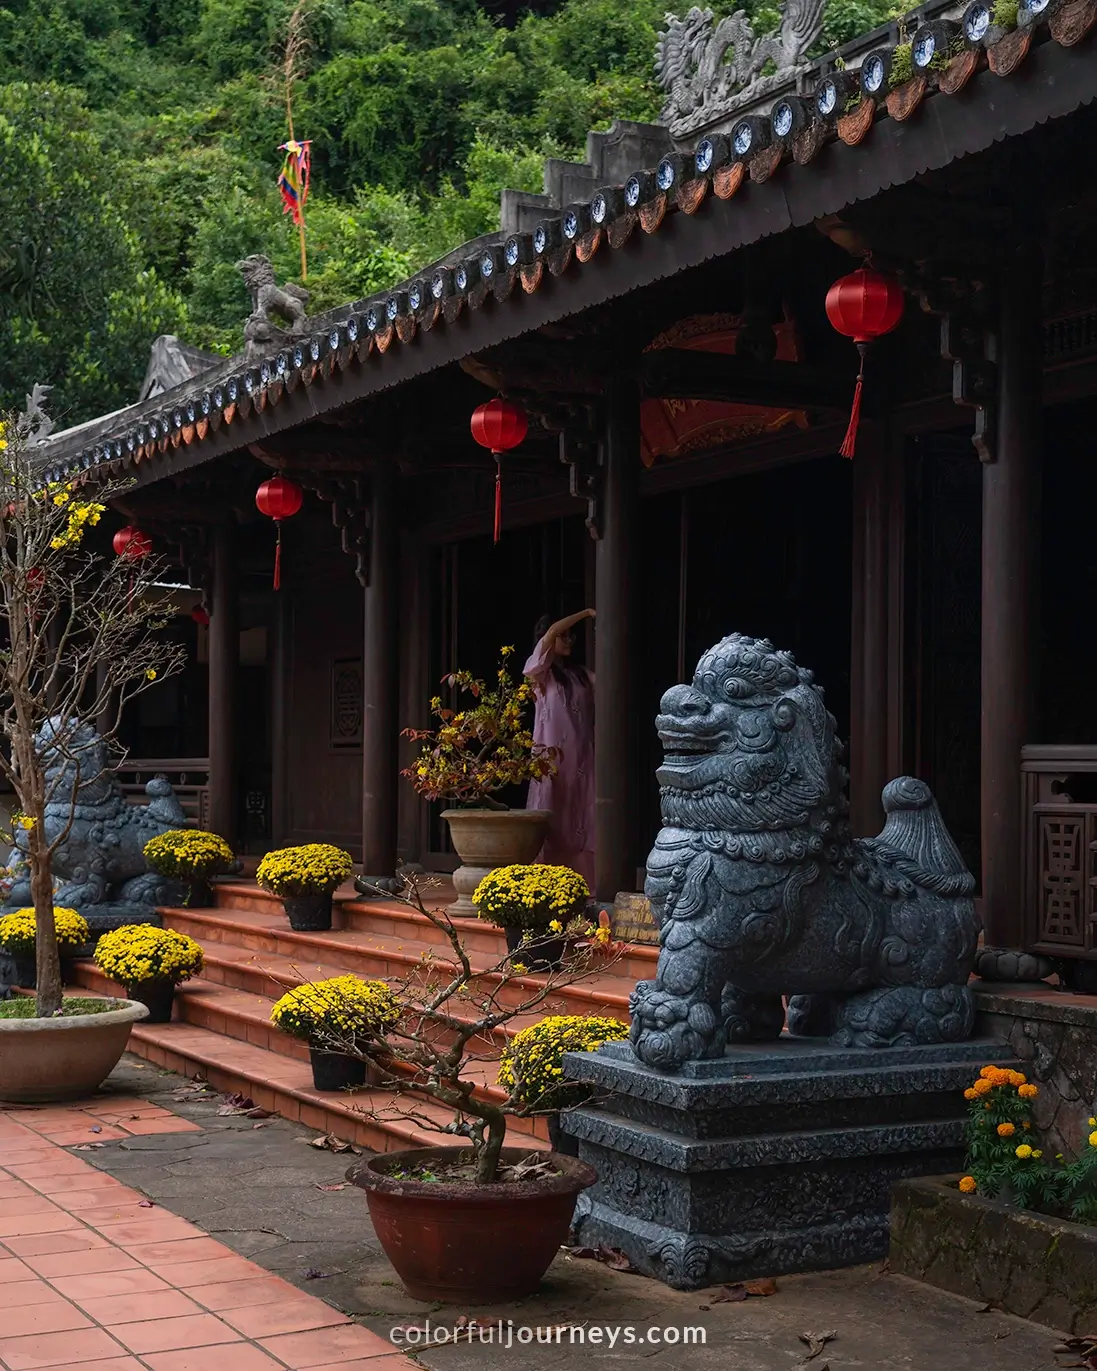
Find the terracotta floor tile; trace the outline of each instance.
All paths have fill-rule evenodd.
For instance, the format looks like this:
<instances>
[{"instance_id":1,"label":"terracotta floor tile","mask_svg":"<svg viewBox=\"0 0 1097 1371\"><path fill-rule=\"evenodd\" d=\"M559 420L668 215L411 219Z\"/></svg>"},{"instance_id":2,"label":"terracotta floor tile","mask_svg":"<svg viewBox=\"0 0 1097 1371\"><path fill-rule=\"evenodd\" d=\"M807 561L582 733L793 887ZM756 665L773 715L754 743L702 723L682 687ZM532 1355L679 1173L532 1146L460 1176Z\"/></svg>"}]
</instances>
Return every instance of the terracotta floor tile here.
<instances>
[{"instance_id":1,"label":"terracotta floor tile","mask_svg":"<svg viewBox=\"0 0 1097 1371\"><path fill-rule=\"evenodd\" d=\"M146 1211L136 1207L136 1201L128 1214L120 1217L116 1212L113 1217L96 1221L88 1220L84 1213L79 1216L115 1244L129 1249L139 1245L169 1243L184 1240L204 1240L206 1234L183 1218L165 1212L153 1217L145 1217L146 1214L155 1214L156 1210Z\"/></svg>"},{"instance_id":2,"label":"terracotta floor tile","mask_svg":"<svg viewBox=\"0 0 1097 1371\"><path fill-rule=\"evenodd\" d=\"M106 1249L109 1245L104 1237L87 1228L76 1226L69 1230L39 1235L15 1236L5 1240L5 1245L18 1257L42 1256L53 1253L80 1252L95 1249Z\"/></svg>"},{"instance_id":3,"label":"terracotta floor tile","mask_svg":"<svg viewBox=\"0 0 1097 1371\"><path fill-rule=\"evenodd\" d=\"M21 1279L10 1284L0 1276L0 1311L25 1307L40 1303L54 1303L62 1298L57 1291L44 1281L36 1277L27 1269L27 1279ZM0 1318L0 1329L5 1326Z\"/></svg>"},{"instance_id":4,"label":"terracotta floor tile","mask_svg":"<svg viewBox=\"0 0 1097 1371\"><path fill-rule=\"evenodd\" d=\"M22 1308L10 1308L4 1311L2 1325L4 1337L20 1337L35 1334L46 1334L78 1329L91 1329L94 1325L85 1314L67 1301L59 1297L55 1300L32 1304Z\"/></svg>"},{"instance_id":5,"label":"terracotta floor tile","mask_svg":"<svg viewBox=\"0 0 1097 1371\"><path fill-rule=\"evenodd\" d=\"M239 1339L240 1335L214 1315L207 1312L173 1318L157 1319L123 1324L110 1328L111 1333L130 1350L141 1356L152 1352L180 1350L215 1345Z\"/></svg>"},{"instance_id":6,"label":"terracotta floor tile","mask_svg":"<svg viewBox=\"0 0 1097 1371\"><path fill-rule=\"evenodd\" d=\"M221 1258L227 1255L227 1249L220 1243L210 1237L197 1237L129 1244L126 1248L137 1260L157 1270L160 1265Z\"/></svg>"},{"instance_id":7,"label":"terracotta floor tile","mask_svg":"<svg viewBox=\"0 0 1097 1371\"><path fill-rule=\"evenodd\" d=\"M375 1357L367 1359L341 1360L314 1367L305 1368L305 1371L422 1371L421 1364L414 1362L407 1357L393 1351L390 1344L385 1343L389 1348L388 1354L380 1353ZM98 1371L98 1362L95 1369Z\"/></svg>"},{"instance_id":8,"label":"terracotta floor tile","mask_svg":"<svg viewBox=\"0 0 1097 1371\"><path fill-rule=\"evenodd\" d=\"M102 1273L138 1268L138 1264L131 1255L108 1245L101 1248L86 1251L64 1252L26 1257L26 1264L46 1279L63 1276Z\"/></svg>"},{"instance_id":9,"label":"terracotta floor tile","mask_svg":"<svg viewBox=\"0 0 1097 1371\"><path fill-rule=\"evenodd\" d=\"M143 1363L153 1371L284 1371L283 1365L251 1344L241 1342L189 1350L163 1352L144 1356Z\"/></svg>"},{"instance_id":10,"label":"terracotta floor tile","mask_svg":"<svg viewBox=\"0 0 1097 1371\"><path fill-rule=\"evenodd\" d=\"M19 1236L51 1233L78 1226L78 1221L71 1215L51 1204L48 1210L24 1215L9 1215L0 1205L0 1239Z\"/></svg>"},{"instance_id":11,"label":"terracotta floor tile","mask_svg":"<svg viewBox=\"0 0 1097 1371\"><path fill-rule=\"evenodd\" d=\"M24 1184L34 1187L39 1193L47 1193L59 1204L66 1205L68 1194L98 1193L104 1190L126 1189L118 1183L80 1160L78 1166L66 1165L63 1170L54 1169L47 1172L46 1168L34 1168L45 1173L22 1178ZM67 1153L58 1153L58 1161L69 1163L78 1161Z\"/></svg>"},{"instance_id":12,"label":"terracotta floor tile","mask_svg":"<svg viewBox=\"0 0 1097 1371\"><path fill-rule=\"evenodd\" d=\"M113 1205L118 1208L127 1208L130 1213L139 1201L133 1192L126 1186L102 1187L58 1191L48 1182L41 1178L38 1183L59 1207L78 1214L82 1221L88 1222L87 1213Z\"/></svg>"},{"instance_id":13,"label":"terracotta floor tile","mask_svg":"<svg viewBox=\"0 0 1097 1371\"><path fill-rule=\"evenodd\" d=\"M52 1278L50 1285L66 1297L79 1303L87 1299L141 1293L157 1293L170 1291L169 1285L146 1268L137 1266L132 1269L70 1276L59 1276Z\"/></svg>"},{"instance_id":14,"label":"terracotta floor tile","mask_svg":"<svg viewBox=\"0 0 1097 1371\"><path fill-rule=\"evenodd\" d=\"M273 1276L224 1282L218 1282L186 1288L188 1295L209 1310L216 1312L265 1305L294 1298L298 1293L291 1284Z\"/></svg>"},{"instance_id":15,"label":"terracotta floor tile","mask_svg":"<svg viewBox=\"0 0 1097 1371\"><path fill-rule=\"evenodd\" d=\"M58 1212L57 1207L48 1200L45 1195L29 1190L27 1193L5 1197L0 1205L0 1216L16 1216L36 1213L53 1212Z\"/></svg>"},{"instance_id":16,"label":"terracotta floor tile","mask_svg":"<svg viewBox=\"0 0 1097 1371\"><path fill-rule=\"evenodd\" d=\"M0 1338L0 1360L9 1371L35 1371L39 1369L74 1363L82 1368L101 1359L120 1356L124 1350L105 1331L92 1328L14 1338Z\"/></svg>"},{"instance_id":17,"label":"terracotta floor tile","mask_svg":"<svg viewBox=\"0 0 1097 1371\"><path fill-rule=\"evenodd\" d=\"M69 1126L56 1130L42 1130L43 1138L60 1147L74 1146L86 1143L123 1139L129 1136L125 1131L113 1125L99 1123L89 1118L84 1125Z\"/></svg>"},{"instance_id":18,"label":"terracotta floor tile","mask_svg":"<svg viewBox=\"0 0 1097 1371\"><path fill-rule=\"evenodd\" d=\"M239 1308L223 1312L221 1318L250 1338L266 1337L348 1324L352 1321L324 1301L308 1296L298 1296L286 1300L273 1307L264 1305Z\"/></svg>"},{"instance_id":19,"label":"terracotta floor tile","mask_svg":"<svg viewBox=\"0 0 1097 1371\"><path fill-rule=\"evenodd\" d=\"M121 1223L136 1219L145 1219L147 1212L137 1208L138 1200L135 1194L124 1188L118 1192L100 1194L97 1204L81 1206L71 1204L67 1193L55 1196L55 1203L78 1216L80 1222L96 1227L102 1223ZM93 1192L71 1192L86 1195Z\"/></svg>"},{"instance_id":20,"label":"terracotta floor tile","mask_svg":"<svg viewBox=\"0 0 1097 1371\"><path fill-rule=\"evenodd\" d=\"M41 1154L36 1154L33 1160L18 1162L6 1160L5 1165L15 1177L32 1183L36 1180L68 1177L72 1178L73 1185L86 1188L89 1177L100 1174L78 1157L52 1149Z\"/></svg>"},{"instance_id":21,"label":"terracotta floor tile","mask_svg":"<svg viewBox=\"0 0 1097 1371\"><path fill-rule=\"evenodd\" d=\"M259 1339L260 1345L296 1371L301 1368L309 1368L332 1362L337 1363L354 1358L365 1359L393 1353L391 1342L356 1324Z\"/></svg>"},{"instance_id":22,"label":"terracotta floor tile","mask_svg":"<svg viewBox=\"0 0 1097 1371\"><path fill-rule=\"evenodd\" d=\"M191 1287L198 1287L210 1284L255 1279L266 1275L265 1271L248 1260L235 1254L183 1263L165 1262L151 1264L156 1274L175 1287L189 1291Z\"/></svg>"},{"instance_id":23,"label":"terracotta floor tile","mask_svg":"<svg viewBox=\"0 0 1097 1371\"><path fill-rule=\"evenodd\" d=\"M89 1367L97 1371L145 1371L143 1365L136 1358L127 1356L100 1358L91 1363L84 1360L51 1366L49 1371L89 1371ZM212 1368L207 1367L204 1371L219 1371L219 1368Z\"/></svg>"},{"instance_id":24,"label":"terracotta floor tile","mask_svg":"<svg viewBox=\"0 0 1097 1371\"><path fill-rule=\"evenodd\" d=\"M14 1179L0 1181L0 1199L6 1200L24 1195L28 1195L38 1193L25 1182Z\"/></svg>"},{"instance_id":25,"label":"terracotta floor tile","mask_svg":"<svg viewBox=\"0 0 1097 1371\"><path fill-rule=\"evenodd\" d=\"M45 1139L39 1139L36 1146L19 1146L11 1151L5 1150L4 1164L7 1171L22 1179L24 1167L42 1167L47 1169L52 1165L50 1145Z\"/></svg>"},{"instance_id":26,"label":"terracotta floor tile","mask_svg":"<svg viewBox=\"0 0 1097 1371\"><path fill-rule=\"evenodd\" d=\"M166 1115L162 1118L147 1118L135 1120L119 1120L117 1125L131 1135L149 1135L201 1131L200 1124L176 1116Z\"/></svg>"},{"instance_id":27,"label":"terracotta floor tile","mask_svg":"<svg viewBox=\"0 0 1097 1371\"><path fill-rule=\"evenodd\" d=\"M158 1292L132 1292L109 1296L87 1298L76 1301L80 1308L100 1325L111 1326L134 1322L167 1319L203 1313L202 1308L181 1292L172 1289Z\"/></svg>"},{"instance_id":28,"label":"terracotta floor tile","mask_svg":"<svg viewBox=\"0 0 1097 1371\"><path fill-rule=\"evenodd\" d=\"M13 1284L35 1279L35 1273L20 1260L8 1255L7 1250L0 1245L0 1284Z\"/></svg>"}]
</instances>

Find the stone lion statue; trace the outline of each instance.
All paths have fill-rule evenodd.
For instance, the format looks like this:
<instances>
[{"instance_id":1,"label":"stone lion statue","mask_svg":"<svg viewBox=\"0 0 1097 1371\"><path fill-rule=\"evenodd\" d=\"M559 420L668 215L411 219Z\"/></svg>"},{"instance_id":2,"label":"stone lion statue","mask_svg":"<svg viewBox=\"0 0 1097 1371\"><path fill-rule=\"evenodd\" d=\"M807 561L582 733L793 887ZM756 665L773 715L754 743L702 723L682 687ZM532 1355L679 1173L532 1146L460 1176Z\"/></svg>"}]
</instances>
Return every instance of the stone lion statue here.
<instances>
[{"instance_id":1,"label":"stone lion statue","mask_svg":"<svg viewBox=\"0 0 1097 1371\"><path fill-rule=\"evenodd\" d=\"M235 264L251 294L253 310L245 324L244 333L249 357L259 354L305 332L307 322L306 309L310 292L292 282L280 287L276 283L272 264L266 255L253 254ZM275 323L273 316L279 316L289 327L284 328Z\"/></svg>"},{"instance_id":2,"label":"stone lion statue","mask_svg":"<svg viewBox=\"0 0 1097 1371\"><path fill-rule=\"evenodd\" d=\"M53 857L53 871L62 884L55 893L55 903L81 910L95 929L153 914L156 904L173 902L173 883L147 869L142 849L151 837L186 825L186 816L169 782L161 776L147 783L148 805L127 804L105 741L89 723L67 729L57 717L44 723L35 742L45 767L48 800L45 813L45 836L50 842L63 833L71 818L71 828ZM16 907L33 903L24 863L28 835L18 829L8 864L17 874L7 901Z\"/></svg>"},{"instance_id":3,"label":"stone lion statue","mask_svg":"<svg viewBox=\"0 0 1097 1371\"><path fill-rule=\"evenodd\" d=\"M646 890L662 932L656 980L638 983L631 999L631 1041L637 1057L653 1068L672 1072L691 1060L721 1057L727 1043L776 1039L786 1022L791 1034L828 1035L839 1046L878 1047L964 1040L972 1031L975 1004L967 987L980 928L972 897L974 885L927 785L909 776L891 781L882 794L887 823L877 839L850 839L836 726L810 673L766 640L732 634L701 656L692 685L678 685L664 694L656 724L666 755L659 772L663 826L648 860Z\"/></svg>"}]
</instances>

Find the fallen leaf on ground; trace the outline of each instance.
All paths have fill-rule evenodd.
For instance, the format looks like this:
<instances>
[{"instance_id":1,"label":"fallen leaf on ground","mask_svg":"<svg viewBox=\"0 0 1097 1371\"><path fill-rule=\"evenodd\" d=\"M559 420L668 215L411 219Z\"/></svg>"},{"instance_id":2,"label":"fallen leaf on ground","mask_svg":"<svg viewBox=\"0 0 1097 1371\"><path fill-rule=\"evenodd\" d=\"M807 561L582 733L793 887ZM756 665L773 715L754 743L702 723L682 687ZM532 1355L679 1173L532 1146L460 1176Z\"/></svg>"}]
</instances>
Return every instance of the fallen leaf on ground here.
<instances>
[{"instance_id":1,"label":"fallen leaf on ground","mask_svg":"<svg viewBox=\"0 0 1097 1371\"><path fill-rule=\"evenodd\" d=\"M724 1286L719 1293L712 1297L712 1304L731 1302L745 1302L748 1297L747 1291L744 1285L739 1283Z\"/></svg>"},{"instance_id":2,"label":"fallen leaf on ground","mask_svg":"<svg viewBox=\"0 0 1097 1371\"><path fill-rule=\"evenodd\" d=\"M710 1312L712 1306L704 1304L698 1306L699 1310L703 1312Z\"/></svg>"},{"instance_id":3,"label":"fallen leaf on ground","mask_svg":"<svg viewBox=\"0 0 1097 1371\"><path fill-rule=\"evenodd\" d=\"M711 1299L711 1303L740 1302L744 1301L749 1297L768 1297L778 1293L778 1287L774 1278L762 1278L754 1281L725 1284Z\"/></svg>"},{"instance_id":4,"label":"fallen leaf on ground","mask_svg":"<svg viewBox=\"0 0 1097 1371\"><path fill-rule=\"evenodd\" d=\"M555 1168L551 1162L533 1154L516 1163L500 1168L500 1177L507 1181L518 1181L526 1179L556 1174Z\"/></svg>"},{"instance_id":5,"label":"fallen leaf on ground","mask_svg":"<svg viewBox=\"0 0 1097 1371\"><path fill-rule=\"evenodd\" d=\"M71 1150L91 1150L101 1148L105 1146L105 1144L98 1142L93 1143L89 1143L77 1145Z\"/></svg>"},{"instance_id":6,"label":"fallen leaf on ground","mask_svg":"<svg viewBox=\"0 0 1097 1371\"><path fill-rule=\"evenodd\" d=\"M246 1117L254 1119L263 1120L271 1118L273 1112L257 1106L255 1106L244 1111Z\"/></svg>"},{"instance_id":7,"label":"fallen leaf on ground","mask_svg":"<svg viewBox=\"0 0 1097 1371\"><path fill-rule=\"evenodd\" d=\"M326 1278L328 1274L317 1268L307 1268L303 1274L303 1278L307 1280Z\"/></svg>"},{"instance_id":8,"label":"fallen leaf on ground","mask_svg":"<svg viewBox=\"0 0 1097 1371\"><path fill-rule=\"evenodd\" d=\"M766 1297L774 1295L779 1291L776 1281L772 1278L762 1278L757 1280L746 1282L746 1288L748 1295Z\"/></svg>"},{"instance_id":9,"label":"fallen leaf on ground","mask_svg":"<svg viewBox=\"0 0 1097 1371\"><path fill-rule=\"evenodd\" d=\"M145 1199L139 1202L138 1207L146 1208L150 1208L155 1207L153 1201L149 1199Z\"/></svg>"},{"instance_id":10,"label":"fallen leaf on ground","mask_svg":"<svg viewBox=\"0 0 1097 1371\"><path fill-rule=\"evenodd\" d=\"M102 1127L99 1125L93 1125L89 1131L94 1134L98 1134L102 1132Z\"/></svg>"},{"instance_id":11,"label":"fallen leaf on ground","mask_svg":"<svg viewBox=\"0 0 1097 1371\"><path fill-rule=\"evenodd\" d=\"M318 1190L326 1192L336 1192L348 1187L349 1182L343 1182L332 1184L325 1184L313 1183Z\"/></svg>"},{"instance_id":12,"label":"fallen leaf on ground","mask_svg":"<svg viewBox=\"0 0 1097 1371\"><path fill-rule=\"evenodd\" d=\"M623 1272L636 1271L626 1253L621 1249L603 1245L592 1247L585 1246L575 1247L567 1247L563 1249L569 1256L582 1259L589 1259L599 1261L611 1269Z\"/></svg>"},{"instance_id":13,"label":"fallen leaf on ground","mask_svg":"<svg viewBox=\"0 0 1097 1371\"><path fill-rule=\"evenodd\" d=\"M234 1093L226 1096L223 1104L216 1110L219 1116L242 1114L250 1115L250 1111L257 1108L253 1099L249 1096L239 1093Z\"/></svg>"},{"instance_id":14,"label":"fallen leaf on ground","mask_svg":"<svg viewBox=\"0 0 1097 1371\"><path fill-rule=\"evenodd\" d=\"M309 1140L309 1145L315 1148L329 1150L336 1154L351 1153L355 1155L360 1155L360 1149L348 1141L340 1139L335 1135L329 1133Z\"/></svg>"},{"instance_id":15,"label":"fallen leaf on ground","mask_svg":"<svg viewBox=\"0 0 1097 1371\"><path fill-rule=\"evenodd\" d=\"M267 1127L273 1123L274 1119L265 1119L257 1121L252 1124L252 1129L259 1129Z\"/></svg>"},{"instance_id":16,"label":"fallen leaf on ground","mask_svg":"<svg viewBox=\"0 0 1097 1371\"><path fill-rule=\"evenodd\" d=\"M808 1351L801 1361L805 1362L812 1360L822 1352L826 1344L838 1336L836 1330L830 1330L825 1332L813 1332L801 1333L798 1338L807 1345Z\"/></svg>"}]
</instances>

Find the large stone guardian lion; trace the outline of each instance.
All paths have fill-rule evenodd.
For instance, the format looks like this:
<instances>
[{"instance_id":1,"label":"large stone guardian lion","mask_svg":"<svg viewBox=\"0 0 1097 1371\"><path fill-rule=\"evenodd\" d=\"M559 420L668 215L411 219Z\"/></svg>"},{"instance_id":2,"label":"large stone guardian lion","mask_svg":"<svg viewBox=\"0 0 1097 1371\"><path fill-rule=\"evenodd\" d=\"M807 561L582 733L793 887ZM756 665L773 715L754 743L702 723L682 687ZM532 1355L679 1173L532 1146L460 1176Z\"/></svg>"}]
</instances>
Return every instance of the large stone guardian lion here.
<instances>
[{"instance_id":1,"label":"large stone guardian lion","mask_svg":"<svg viewBox=\"0 0 1097 1371\"><path fill-rule=\"evenodd\" d=\"M887 823L877 839L851 839L836 726L810 673L766 640L733 634L701 656L692 686L678 685L664 695L656 725L666 754L658 773L663 825L648 861L646 890L662 932L656 980L639 983L632 996L632 1044L637 1057L655 1069L673 1072L689 1061L721 1057L728 1043L777 1038L786 1022L791 1034L828 1035L839 1046L880 1047L964 1040L972 1031L975 1004L967 986L980 928L972 897L975 882L948 833L929 787L910 776L891 781L882 794Z\"/></svg>"}]
</instances>

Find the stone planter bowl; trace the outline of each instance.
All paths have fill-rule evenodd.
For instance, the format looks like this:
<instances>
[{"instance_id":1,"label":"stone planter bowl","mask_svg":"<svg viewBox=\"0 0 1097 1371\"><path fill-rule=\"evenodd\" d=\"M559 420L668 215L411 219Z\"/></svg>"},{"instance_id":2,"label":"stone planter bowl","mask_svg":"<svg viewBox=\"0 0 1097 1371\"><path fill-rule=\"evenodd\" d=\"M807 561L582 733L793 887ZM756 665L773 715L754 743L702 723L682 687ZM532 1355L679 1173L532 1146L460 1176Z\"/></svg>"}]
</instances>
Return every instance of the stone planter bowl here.
<instances>
[{"instance_id":1,"label":"stone planter bowl","mask_svg":"<svg viewBox=\"0 0 1097 1371\"><path fill-rule=\"evenodd\" d=\"M446 910L451 917L478 917L471 897L481 879L497 867L534 863L543 845L551 814L547 811L523 810L499 810L468 808L443 811L441 816L448 824L452 841L462 864L453 874L453 883L459 899Z\"/></svg>"},{"instance_id":2,"label":"stone planter bowl","mask_svg":"<svg viewBox=\"0 0 1097 1371\"><path fill-rule=\"evenodd\" d=\"M147 1017L149 1010L144 1004L118 999L116 1008L93 1014L43 1019L0 1019L0 1101L38 1103L77 1099L92 1094L115 1067L126 1048L133 1024Z\"/></svg>"}]
</instances>

